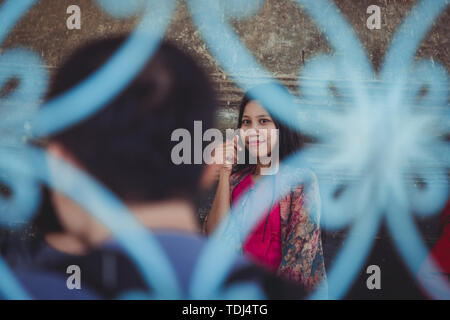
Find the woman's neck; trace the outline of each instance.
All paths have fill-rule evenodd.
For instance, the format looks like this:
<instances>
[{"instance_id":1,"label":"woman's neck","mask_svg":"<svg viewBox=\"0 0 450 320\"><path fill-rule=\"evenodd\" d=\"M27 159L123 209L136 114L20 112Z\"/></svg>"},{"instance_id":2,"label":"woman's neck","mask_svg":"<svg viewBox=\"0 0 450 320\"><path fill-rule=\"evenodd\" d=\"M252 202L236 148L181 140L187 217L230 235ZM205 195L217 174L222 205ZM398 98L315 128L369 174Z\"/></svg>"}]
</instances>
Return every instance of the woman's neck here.
<instances>
[{"instance_id":1,"label":"woman's neck","mask_svg":"<svg viewBox=\"0 0 450 320\"><path fill-rule=\"evenodd\" d=\"M261 163L258 158L258 162L256 165L255 169L252 174L252 176L251 176L254 181L258 180L261 176L261 172L264 168L264 170L268 170L272 167L272 162L266 163ZM269 171L265 171L267 172Z\"/></svg>"}]
</instances>

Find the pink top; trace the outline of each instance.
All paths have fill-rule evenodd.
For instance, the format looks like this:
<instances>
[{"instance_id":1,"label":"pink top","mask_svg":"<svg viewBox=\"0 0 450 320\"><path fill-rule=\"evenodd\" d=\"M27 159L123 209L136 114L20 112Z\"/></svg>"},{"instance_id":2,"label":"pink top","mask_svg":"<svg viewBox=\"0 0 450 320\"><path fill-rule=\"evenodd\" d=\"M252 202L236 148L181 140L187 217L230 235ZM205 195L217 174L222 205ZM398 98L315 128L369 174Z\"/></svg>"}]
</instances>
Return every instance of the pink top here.
<instances>
[{"instance_id":1,"label":"pink top","mask_svg":"<svg viewBox=\"0 0 450 320\"><path fill-rule=\"evenodd\" d=\"M251 257L256 262L266 267L275 272L278 268L281 262L281 235L280 212L280 207L278 201L271 209L268 218L267 216L267 211L263 216L258 224L248 236L243 245L243 252ZM254 183L251 178L251 174L249 174L234 188L231 195L233 204L238 201L240 197L244 195L246 191L254 188Z\"/></svg>"}]
</instances>

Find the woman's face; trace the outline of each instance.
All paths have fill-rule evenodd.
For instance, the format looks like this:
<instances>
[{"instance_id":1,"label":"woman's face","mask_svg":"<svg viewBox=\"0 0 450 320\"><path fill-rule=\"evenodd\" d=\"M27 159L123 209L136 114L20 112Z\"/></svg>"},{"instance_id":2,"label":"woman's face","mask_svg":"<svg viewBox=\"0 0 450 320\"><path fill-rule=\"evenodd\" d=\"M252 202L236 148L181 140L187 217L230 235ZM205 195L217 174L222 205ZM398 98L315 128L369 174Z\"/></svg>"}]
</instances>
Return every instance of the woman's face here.
<instances>
[{"instance_id":1,"label":"woman's face","mask_svg":"<svg viewBox=\"0 0 450 320\"><path fill-rule=\"evenodd\" d=\"M278 136L275 130L270 129L277 129L275 124L272 118L266 110L256 101L251 101L245 106L241 124L241 130L240 134L245 146L253 157L258 158L266 157L270 156L272 150L278 142Z\"/></svg>"}]
</instances>

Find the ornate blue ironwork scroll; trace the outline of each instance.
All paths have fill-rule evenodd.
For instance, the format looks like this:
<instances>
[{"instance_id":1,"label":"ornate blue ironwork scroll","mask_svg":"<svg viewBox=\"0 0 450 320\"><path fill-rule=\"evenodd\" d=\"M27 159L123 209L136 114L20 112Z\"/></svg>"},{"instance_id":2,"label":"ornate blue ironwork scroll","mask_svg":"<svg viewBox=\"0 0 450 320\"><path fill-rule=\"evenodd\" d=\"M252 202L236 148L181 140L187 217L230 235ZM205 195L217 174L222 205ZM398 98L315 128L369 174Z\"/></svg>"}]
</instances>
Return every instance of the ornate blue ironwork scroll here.
<instances>
[{"instance_id":1,"label":"ornate blue ironwork scroll","mask_svg":"<svg viewBox=\"0 0 450 320\"><path fill-rule=\"evenodd\" d=\"M449 2L445 0L423 0L416 4L395 35L380 72L375 73L353 30L331 1L321 0L308 1L295 0L311 16L329 40L334 55L317 57L305 65L300 74L300 100L294 103L279 84L254 95L269 111L304 132L318 139L319 143L301 151L284 161L280 168L281 186L276 197L281 197L291 187L301 183L308 187L312 177L310 169L318 175L323 213L322 224L324 228L337 229L353 223L353 228L328 274L329 298L338 299L342 297L362 266L382 218L386 220L396 244L411 272L417 271L427 252L413 222L412 211L423 215L432 214L441 209L448 196L448 183L445 170L449 167L449 145L438 137L449 132L448 87L448 73L441 65L424 60L413 60L417 49L432 24ZM13 192L11 199L0 198L1 212L0 223L29 220L39 201L38 184L43 183L68 195L108 227L137 265L154 294L131 293L123 297L212 299L219 298L264 298L262 292L253 285L239 285L224 291L223 284L237 254L235 248L257 222L270 203L258 200L250 213L252 224L238 227L239 205L231 211L229 217L209 240L194 271L188 296L183 296L171 265L163 251L148 231L138 224L120 201L94 181L74 168L29 145L26 138L46 135L61 130L88 117L120 93L156 50L170 21L176 1L131 1L97 0L110 15L123 18L145 7L140 23L124 45L101 69L74 89L46 103L45 107L37 109L46 87L47 76L43 62L28 49L11 49L0 55L0 63L11 65L18 61L30 68L2 68L0 86L13 77L19 78L21 85L1 100L0 139L0 178ZM249 89L248 83L238 76L245 69L255 77L267 78L271 75L259 65L222 16L239 18L256 12L264 1L231 1L187 0L187 4L197 27L217 61L242 89ZM10 1L0 7L0 42L35 1ZM1 259L0 293L7 298L29 298ZM450 285L443 278L440 287L430 287L424 283L425 288L434 298L450 298ZM253 195L257 199L269 199L266 179L261 179ZM426 188L412 188L414 175L425 181ZM319 216L320 206L311 210L311 218ZM324 292L317 291L310 298L324 298ZM60 173L56 176L47 170L49 164ZM299 114L297 121L292 122L293 111ZM426 168L431 163L435 171L427 173ZM330 90L330 84L337 90L337 95ZM334 196L339 188L343 190L338 197ZM293 175L292 168L300 168ZM313 84L310 79L320 79ZM345 105L341 110L335 105Z\"/></svg>"}]
</instances>

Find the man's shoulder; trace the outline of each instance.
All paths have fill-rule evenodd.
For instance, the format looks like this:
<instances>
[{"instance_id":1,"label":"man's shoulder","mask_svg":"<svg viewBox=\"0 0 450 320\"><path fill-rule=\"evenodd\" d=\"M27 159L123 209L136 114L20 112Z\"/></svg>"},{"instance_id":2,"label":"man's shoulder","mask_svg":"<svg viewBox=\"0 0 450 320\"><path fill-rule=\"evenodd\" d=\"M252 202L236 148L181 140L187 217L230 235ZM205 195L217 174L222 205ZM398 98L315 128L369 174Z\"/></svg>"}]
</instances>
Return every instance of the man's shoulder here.
<instances>
[{"instance_id":1,"label":"man's shoulder","mask_svg":"<svg viewBox=\"0 0 450 320\"><path fill-rule=\"evenodd\" d=\"M20 284L24 289L29 298L43 300L97 300L101 298L95 291L87 287L85 283L78 288L73 286L72 280L70 279L71 275L63 276L65 275L42 269L35 269L28 267L20 267L14 270L14 275ZM8 297L0 297L3 298L10 298Z\"/></svg>"},{"instance_id":2,"label":"man's shoulder","mask_svg":"<svg viewBox=\"0 0 450 320\"><path fill-rule=\"evenodd\" d=\"M50 264L38 267L18 268L15 271L20 281L35 299L114 299L122 297L125 292L144 292L151 293L152 289L134 259L124 250L118 241L111 241L84 255L69 256L65 259L59 259ZM196 264L203 251L207 240L203 235L180 232L168 231L154 233L155 238L159 243L174 270L182 290L187 294ZM257 286L268 299L300 298L303 293L302 289L280 279L274 275L258 266L253 264L246 257L240 256L232 263L234 264L226 278L223 290L235 284L246 283L251 283ZM73 282L78 270L80 274L81 291L76 289L70 289L67 283ZM72 265L76 267L69 270Z\"/></svg>"},{"instance_id":3,"label":"man's shoulder","mask_svg":"<svg viewBox=\"0 0 450 320\"><path fill-rule=\"evenodd\" d=\"M29 264L33 264L38 251L39 251L41 244L41 238L33 233L27 228L21 228L23 229L14 230L4 229L0 230L0 253L3 258L11 267Z\"/></svg>"}]
</instances>

